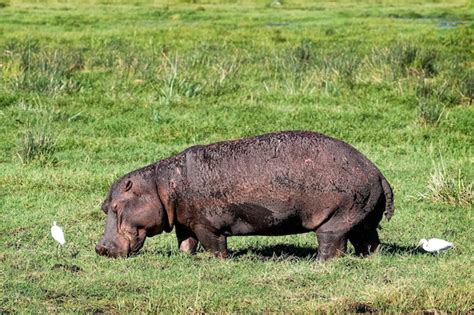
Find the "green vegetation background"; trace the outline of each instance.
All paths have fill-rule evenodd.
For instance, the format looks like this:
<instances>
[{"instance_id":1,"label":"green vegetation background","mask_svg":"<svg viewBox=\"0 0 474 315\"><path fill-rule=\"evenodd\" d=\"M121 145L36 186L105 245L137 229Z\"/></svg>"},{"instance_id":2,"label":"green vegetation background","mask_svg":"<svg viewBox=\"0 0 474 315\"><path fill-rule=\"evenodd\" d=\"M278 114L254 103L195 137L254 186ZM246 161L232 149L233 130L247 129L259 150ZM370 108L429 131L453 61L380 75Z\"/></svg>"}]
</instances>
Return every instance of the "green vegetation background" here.
<instances>
[{"instance_id":1,"label":"green vegetation background","mask_svg":"<svg viewBox=\"0 0 474 315\"><path fill-rule=\"evenodd\" d=\"M0 1L0 312L89 312L94 313L163 312L193 313L210 312L408 311L473 311L473 128L473 7L471 1L407 0L261 1L80 1ZM102 232L105 218L98 208L113 180L127 172L180 151L188 146L288 129L315 130L351 143L377 164L395 189L396 210L393 220L382 222L381 238L385 245L382 252L363 260L351 255L322 264L314 262L316 243L313 233L281 237L235 237L228 242L235 256L223 262L201 252L192 258L178 252L174 232L148 240L140 255L127 259L112 260L96 256L93 249ZM414 250L419 238L438 237L455 242L456 249L433 257ZM48 233L54 219L64 228L67 244L60 252Z\"/></svg>"}]
</instances>

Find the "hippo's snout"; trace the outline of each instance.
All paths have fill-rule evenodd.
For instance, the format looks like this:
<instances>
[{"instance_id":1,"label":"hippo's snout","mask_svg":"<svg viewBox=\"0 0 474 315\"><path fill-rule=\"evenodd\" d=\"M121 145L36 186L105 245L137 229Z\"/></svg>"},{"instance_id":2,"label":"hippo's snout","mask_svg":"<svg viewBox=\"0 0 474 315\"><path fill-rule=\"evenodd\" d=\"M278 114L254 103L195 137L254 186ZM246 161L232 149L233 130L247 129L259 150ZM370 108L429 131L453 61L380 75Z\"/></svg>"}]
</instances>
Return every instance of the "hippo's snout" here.
<instances>
[{"instance_id":1,"label":"hippo's snout","mask_svg":"<svg viewBox=\"0 0 474 315\"><path fill-rule=\"evenodd\" d=\"M102 245L97 245L95 249L95 250L97 254L102 256L106 256L108 255L108 251L107 247L106 247Z\"/></svg>"},{"instance_id":2,"label":"hippo's snout","mask_svg":"<svg viewBox=\"0 0 474 315\"><path fill-rule=\"evenodd\" d=\"M95 250L98 255L117 258L115 257L127 257L128 255L128 251L121 251L116 245L111 242L107 243L105 242L101 242L96 246Z\"/></svg>"}]
</instances>

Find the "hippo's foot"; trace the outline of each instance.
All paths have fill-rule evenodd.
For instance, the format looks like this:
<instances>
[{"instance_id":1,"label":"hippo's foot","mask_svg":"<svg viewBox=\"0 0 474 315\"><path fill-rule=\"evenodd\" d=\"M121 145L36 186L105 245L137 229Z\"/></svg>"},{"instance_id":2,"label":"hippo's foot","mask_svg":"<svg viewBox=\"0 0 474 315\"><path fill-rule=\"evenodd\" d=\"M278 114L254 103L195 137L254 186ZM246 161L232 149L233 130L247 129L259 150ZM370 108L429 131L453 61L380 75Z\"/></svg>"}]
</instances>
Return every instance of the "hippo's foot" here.
<instances>
[{"instance_id":1,"label":"hippo's foot","mask_svg":"<svg viewBox=\"0 0 474 315\"><path fill-rule=\"evenodd\" d=\"M179 249L183 252L192 255L196 253L196 251L198 244L198 240L193 237L188 237L190 238L181 241L179 245Z\"/></svg>"},{"instance_id":2,"label":"hippo's foot","mask_svg":"<svg viewBox=\"0 0 474 315\"><path fill-rule=\"evenodd\" d=\"M319 261L323 261L327 260L331 258L342 256L346 253L347 245L347 239L345 235L340 235L335 233L327 232L317 232L318 245L318 249L317 260Z\"/></svg>"},{"instance_id":3,"label":"hippo's foot","mask_svg":"<svg viewBox=\"0 0 474 315\"><path fill-rule=\"evenodd\" d=\"M380 247L380 242L376 228L369 230L361 230L357 229L353 231L349 234L349 240L354 247L356 255L361 256L366 256L370 254L378 251Z\"/></svg>"},{"instance_id":4,"label":"hippo's foot","mask_svg":"<svg viewBox=\"0 0 474 315\"><path fill-rule=\"evenodd\" d=\"M183 225L179 224L176 224L176 234L178 242L178 245L179 249L185 253L190 254L195 254L198 244L198 240L193 232L188 228Z\"/></svg>"}]
</instances>

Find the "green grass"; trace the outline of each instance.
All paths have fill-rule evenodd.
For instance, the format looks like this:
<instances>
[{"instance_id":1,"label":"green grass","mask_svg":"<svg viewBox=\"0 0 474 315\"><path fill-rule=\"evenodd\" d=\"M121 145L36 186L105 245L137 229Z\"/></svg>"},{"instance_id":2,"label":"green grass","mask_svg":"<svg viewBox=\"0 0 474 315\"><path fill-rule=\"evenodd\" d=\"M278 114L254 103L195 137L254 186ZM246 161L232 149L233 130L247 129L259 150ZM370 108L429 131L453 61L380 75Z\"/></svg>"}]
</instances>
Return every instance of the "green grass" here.
<instances>
[{"instance_id":1,"label":"green grass","mask_svg":"<svg viewBox=\"0 0 474 315\"><path fill-rule=\"evenodd\" d=\"M408 312L429 310L467 312L474 310L472 261L474 248L472 191L474 174L472 149L474 132L472 39L474 10L470 1L398 1L313 1L305 0L283 1L281 6L271 5L271 1L154 1L0 1L0 312L40 313L53 312L122 313L139 312L165 313L238 312L320 312L367 311ZM395 190L396 211L392 221L382 221L381 238L385 246L382 252L364 260L350 255L322 264L314 262L315 235L309 234L280 237L234 237L228 242L235 256L223 262L202 252L192 257L178 253L174 232L149 239L138 256L115 260L98 257L93 250L103 231L105 218L99 206L113 180L124 173L178 152L191 145L287 129L315 130L344 140L360 150L380 167ZM439 237L454 242L457 248L435 257L414 250L419 238ZM64 228L67 244L60 253L48 233L53 219Z\"/></svg>"}]
</instances>

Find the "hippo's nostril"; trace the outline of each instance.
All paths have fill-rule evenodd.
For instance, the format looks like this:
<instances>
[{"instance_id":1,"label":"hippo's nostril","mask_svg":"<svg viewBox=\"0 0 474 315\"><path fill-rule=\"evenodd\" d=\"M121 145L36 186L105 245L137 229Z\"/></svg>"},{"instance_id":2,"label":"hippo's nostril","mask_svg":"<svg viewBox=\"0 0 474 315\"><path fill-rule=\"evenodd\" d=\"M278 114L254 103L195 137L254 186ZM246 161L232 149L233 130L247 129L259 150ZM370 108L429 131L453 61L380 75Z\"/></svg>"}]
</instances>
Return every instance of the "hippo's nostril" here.
<instances>
[{"instance_id":1,"label":"hippo's nostril","mask_svg":"<svg viewBox=\"0 0 474 315\"><path fill-rule=\"evenodd\" d=\"M99 245L97 245L95 250L98 255L102 255L103 256L108 254L108 250L105 246Z\"/></svg>"}]
</instances>

